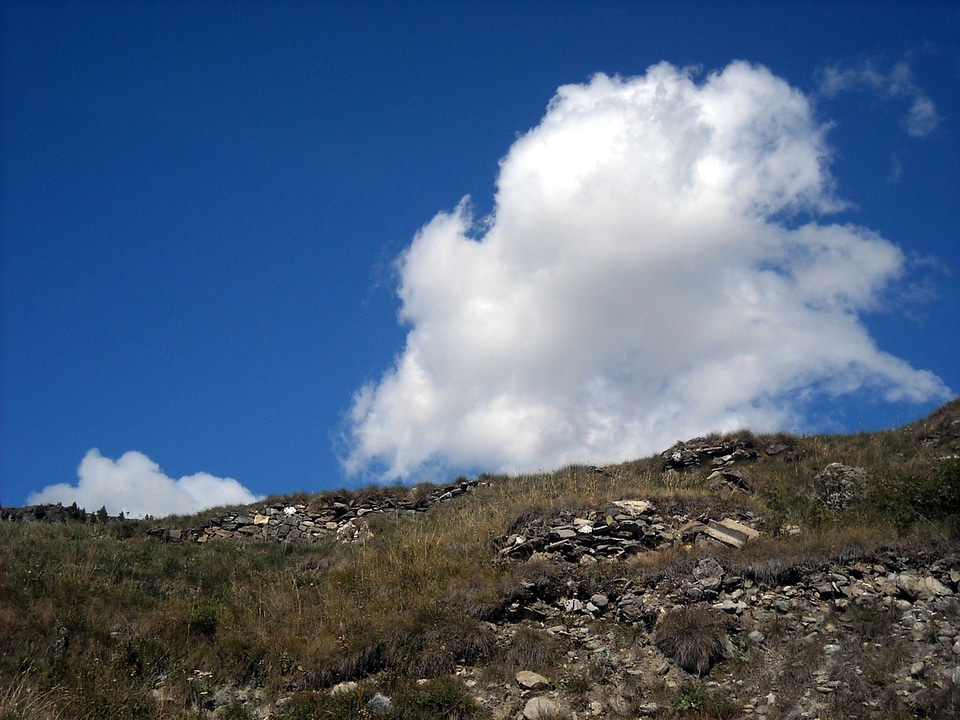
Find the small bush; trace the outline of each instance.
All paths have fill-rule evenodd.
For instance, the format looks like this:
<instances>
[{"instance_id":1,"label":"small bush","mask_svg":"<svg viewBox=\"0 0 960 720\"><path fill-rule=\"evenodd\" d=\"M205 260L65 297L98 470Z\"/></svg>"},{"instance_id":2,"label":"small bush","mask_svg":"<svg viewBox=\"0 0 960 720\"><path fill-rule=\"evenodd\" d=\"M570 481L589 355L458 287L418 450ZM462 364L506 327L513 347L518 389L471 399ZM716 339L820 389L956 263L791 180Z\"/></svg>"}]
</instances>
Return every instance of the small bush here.
<instances>
[{"instance_id":1,"label":"small bush","mask_svg":"<svg viewBox=\"0 0 960 720\"><path fill-rule=\"evenodd\" d=\"M440 717L446 720L471 720L485 716L485 713L462 683L453 677L443 676L419 684L406 679L397 679L383 689L394 702L398 712L404 720L435 720Z\"/></svg>"},{"instance_id":2,"label":"small bush","mask_svg":"<svg viewBox=\"0 0 960 720\"><path fill-rule=\"evenodd\" d=\"M942 687L933 687L922 693L918 700L919 716L925 718L955 718L960 717L960 686L949 682Z\"/></svg>"},{"instance_id":3,"label":"small bush","mask_svg":"<svg viewBox=\"0 0 960 720\"><path fill-rule=\"evenodd\" d=\"M290 701L276 714L279 720L341 720L353 720L370 716L365 706L373 694L361 686L355 690L331 695L326 692L303 692L293 695Z\"/></svg>"},{"instance_id":4,"label":"small bush","mask_svg":"<svg viewBox=\"0 0 960 720\"><path fill-rule=\"evenodd\" d=\"M461 682L448 676L419 683L399 675L387 674L376 683L381 693L389 697L394 708L391 716L406 720L474 720L487 716ZM374 696L376 688L362 682L357 688L332 695L328 692L305 692L294 695L291 700L276 716L281 720L352 720L375 717L368 704Z\"/></svg>"},{"instance_id":5,"label":"small bush","mask_svg":"<svg viewBox=\"0 0 960 720\"><path fill-rule=\"evenodd\" d=\"M942 522L952 535L960 537L960 459L952 458L940 463L928 473L889 477L877 484L870 499L873 511L882 519L893 521L903 533L918 522L931 523Z\"/></svg>"},{"instance_id":6,"label":"small bush","mask_svg":"<svg viewBox=\"0 0 960 720\"><path fill-rule=\"evenodd\" d=\"M523 626L519 628L507 645L500 653L497 663L508 675L520 670L533 670L539 672L547 671L555 666L561 655L561 645L557 638L544 632Z\"/></svg>"},{"instance_id":7,"label":"small bush","mask_svg":"<svg viewBox=\"0 0 960 720\"><path fill-rule=\"evenodd\" d=\"M218 716L218 720L251 720L252 716L250 712L243 704L234 702L226 706L221 710Z\"/></svg>"},{"instance_id":8,"label":"small bush","mask_svg":"<svg viewBox=\"0 0 960 720\"><path fill-rule=\"evenodd\" d=\"M700 675L707 673L714 664L724 656L727 638L727 630L731 624L730 618L723 613L704 606L689 606L675 609L661 616L654 629L654 643L663 653L678 663L685 671Z\"/></svg>"},{"instance_id":9,"label":"small bush","mask_svg":"<svg viewBox=\"0 0 960 720\"><path fill-rule=\"evenodd\" d=\"M203 604L193 610L188 619L188 632L192 635L209 638L214 636L217 630L219 619L219 611L217 607L207 604Z\"/></svg>"},{"instance_id":10,"label":"small bush","mask_svg":"<svg viewBox=\"0 0 960 720\"><path fill-rule=\"evenodd\" d=\"M673 709L679 716L721 720L733 717L737 711L736 705L716 692L709 689L702 683L683 685L679 690L673 705Z\"/></svg>"}]
</instances>

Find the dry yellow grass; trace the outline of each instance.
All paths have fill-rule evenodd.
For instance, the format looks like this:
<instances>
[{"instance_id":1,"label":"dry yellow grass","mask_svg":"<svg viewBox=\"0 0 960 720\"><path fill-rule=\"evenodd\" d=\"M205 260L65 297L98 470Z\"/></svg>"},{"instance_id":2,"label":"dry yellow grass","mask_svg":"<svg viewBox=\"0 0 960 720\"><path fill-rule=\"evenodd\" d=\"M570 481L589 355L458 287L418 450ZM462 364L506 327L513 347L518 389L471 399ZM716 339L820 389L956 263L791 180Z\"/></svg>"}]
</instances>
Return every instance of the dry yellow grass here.
<instances>
[{"instance_id":1,"label":"dry yellow grass","mask_svg":"<svg viewBox=\"0 0 960 720\"><path fill-rule=\"evenodd\" d=\"M560 582L555 569L535 564L496 564L497 541L525 520L587 511L624 498L651 498L663 513L691 516L741 505L762 519L768 535L724 560L756 579L773 579L801 565L854 557L884 543L936 543L960 538L960 462L941 458L956 451L958 439L948 432L959 425L940 415L932 421L891 432L841 437L790 438L791 452L740 464L755 489L750 493L709 490L710 466L664 472L657 457L597 470L584 466L516 477L485 476L475 491L416 515L369 516L376 536L363 544L163 544L145 533L149 523L47 525L0 523L0 718L193 718L203 684L257 687L269 695L322 688L382 671L399 678L444 677L460 662L513 668L519 655L547 649L524 637L508 648L497 645L482 620L499 618L521 588ZM866 503L848 512L824 511L806 491L815 475L833 461L864 467L870 479ZM640 555L620 566L631 575L686 572L697 554L676 548ZM601 567L579 570L587 580L602 585L611 570ZM463 700L449 686L436 685L435 699ZM778 440L740 433L759 448ZM202 524L197 517L171 519L179 528ZM787 525L804 526L800 536L777 535ZM429 701L410 690L409 708ZM945 412L960 416L960 405L952 403ZM463 718L476 712L462 705ZM162 703L153 691L163 686Z\"/></svg>"}]
</instances>

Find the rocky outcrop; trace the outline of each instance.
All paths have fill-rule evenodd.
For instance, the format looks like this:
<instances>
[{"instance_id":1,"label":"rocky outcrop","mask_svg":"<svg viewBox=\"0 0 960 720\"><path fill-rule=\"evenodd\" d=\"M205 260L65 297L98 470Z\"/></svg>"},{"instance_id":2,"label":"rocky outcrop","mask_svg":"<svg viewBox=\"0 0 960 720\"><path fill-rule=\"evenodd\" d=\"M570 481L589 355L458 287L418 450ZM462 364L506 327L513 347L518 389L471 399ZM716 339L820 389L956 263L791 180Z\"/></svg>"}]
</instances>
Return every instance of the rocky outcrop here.
<instances>
[{"instance_id":1,"label":"rocky outcrop","mask_svg":"<svg viewBox=\"0 0 960 720\"><path fill-rule=\"evenodd\" d=\"M826 508L833 511L843 511L862 503L866 497L867 489L868 474L863 468L851 466L839 463L830 463L814 477L814 491L816 499Z\"/></svg>"},{"instance_id":2,"label":"rocky outcrop","mask_svg":"<svg viewBox=\"0 0 960 720\"><path fill-rule=\"evenodd\" d=\"M425 511L436 504L450 500L474 489L479 483L474 479L461 479L451 484L432 488L425 493L416 489L403 489L402 494L384 492L372 495L360 496L343 494L318 496L309 503L254 505L218 515L200 527L186 530L158 527L151 529L149 533L168 542L192 541L202 543L223 539L255 541L308 543L323 540L335 540L341 542L362 542L372 537L372 532L365 518L373 514L396 513L414 514Z\"/></svg>"},{"instance_id":3,"label":"rocky outcrop","mask_svg":"<svg viewBox=\"0 0 960 720\"><path fill-rule=\"evenodd\" d=\"M693 520L684 516L662 516L650 500L616 500L607 507L585 512L578 516L568 513L561 513L549 522L535 521L500 539L499 560L527 559L535 554L572 563L586 564L627 557L651 550L663 549L677 544L698 545L709 543L739 547L759 534L751 525L756 519L746 510L737 518L710 519L707 515Z\"/></svg>"},{"instance_id":4,"label":"rocky outcrop","mask_svg":"<svg viewBox=\"0 0 960 720\"><path fill-rule=\"evenodd\" d=\"M960 691L960 560L955 553L937 557L905 554L893 549L867 553L854 559L781 559L776 566L738 561L736 555L707 555L675 573L653 576L618 574L601 591L578 569L570 575L562 593L534 591L517 602L496 630L506 639L525 625L561 642L567 650L562 662L551 670L535 668L550 684L498 684L487 681L481 668L463 668L461 675L494 718L531 717L535 708L550 708L572 719L665 716L664 699L681 697L685 687L709 691L729 707L729 717L809 718L835 714L848 704L856 708L855 717L888 717L889 702L925 717L949 717ZM685 614L704 621L691 621L673 643L663 639L664 620ZM710 662L691 662L700 651ZM542 554L523 562L543 562ZM698 674L710 681L699 686Z\"/></svg>"},{"instance_id":5,"label":"rocky outcrop","mask_svg":"<svg viewBox=\"0 0 960 720\"><path fill-rule=\"evenodd\" d=\"M723 439L695 438L691 440L677 443L662 453L662 469L666 470L671 469L679 470L702 466L708 463L715 467L722 467L738 461L756 459L758 451L747 443L738 439Z\"/></svg>"}]
</instances>

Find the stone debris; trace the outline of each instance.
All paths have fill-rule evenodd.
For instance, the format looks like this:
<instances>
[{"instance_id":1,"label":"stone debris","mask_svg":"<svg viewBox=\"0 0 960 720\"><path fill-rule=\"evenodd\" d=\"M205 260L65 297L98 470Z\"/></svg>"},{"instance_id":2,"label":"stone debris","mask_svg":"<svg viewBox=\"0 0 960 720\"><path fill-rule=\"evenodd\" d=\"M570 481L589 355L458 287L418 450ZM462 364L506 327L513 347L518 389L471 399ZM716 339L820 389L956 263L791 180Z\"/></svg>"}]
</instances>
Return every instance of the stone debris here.
<instances>
[{"instance_id":1,"label":"stone debris","mask_svg":"<svg viewBox=\"0 0 960 720\"><path fill-rule=\"evenodd\" d=\"M521 626L531 627L564 641L567 653L554 683L542 686L520 680L505 694L501 686L484 681L482 668L462 669L480 703L498 718L530 718L546 699L556 708L576 708L565 715L573 719L657 716L662 710L646 696L629 697L628 689L635 686L680 688L696 677L662 654L652 640L657 618L680 607L702 606L724 613L728 620L723 656L708 673L709 685L741 710L732 717L817 717L848 689L849 677L864 677L885 642L899 643L902 656L889 670L888 686L909 707L918 707L926 695L960 683L960 558L954 553L938 558L903 555L883 549L847 561L802 559L789 572L771 573L767 567L738 560L739 554L709 554L696 560L682 576L614 573L602 593L575 567L565 585L534 587L496 623L497 632L506 640ZM810 681L772 693L769 686L738 680L737 667L750 662L762 663L770 677L789 671L802 655ZM567 686L589 672L595 679L583 695L565 693ZM520 562L568 563L562 551L551 554L540 552ZM630 627L632 642L624 643L624 627ZM884 717L879 708L862 716ZM548 536L557 526L546 524Z\"/></svg>"},{"instance_id":2,"label":"stone debris","mask_svg":"<svg viewBox=\"0 0 960 720\"><path fill-rule=\"evenodd\" d=\"M564 512L548 523L535 522L519 531L500 539L498 560L524 560L536 554L559 557L568 562L582 564L604 559L616 559L682 544L701 544L711 542L740 547L749 540L759 536L759 532L748 524L756 520L747 511L738 519L726 517L715 522L704 517L705 522L677 516L666 517L659 514L653 504L646 500L617 500L606 507L589 511L578 517Z\"/></svg>"},{"instance_id":3,"label":"stone debris","mask_svg":"<svg viewBox=\"0 0 960 720\"><path fill-rule=\"evenodd\" d=\"M365 517L372 514L395 513L415 514L426 511L435 504L450 500L476 488L479 482L475 480L463 479L455 483L434 488L429 494L422 495L410 490L400 497L387 494L368 499L358 499L345 496L321 496L311 504L275 505L251 508L222 514L210 520L202 527L189 530L178 530L159 527L153 528L149 532L167 542L192 541L202 543L223 539L306 543L327 540L349 543L364 542L372 538L373 534Z\"/></svg>"},{"instance_id":4,"label":"stone debris","mask_svg":"<svg viewBox=\"0 0 960 720\"><path fill-rule=\"evenodd\" d=\"M738 461L755 460L758 456L757 449L738 439L712 440L708 438L695 438L688 441L678 443L661 453L662 463L662 469L682 470L701 466L709 463L712 467L719 468L725 467Z\"/></svg>"},{"instance_id":5,"label":"stone debris","mask_svg":"<svg viewBox=\"0 0 960 720\"><path fill-rule=\"evenodd\" d=\"M427 492L414 488L402 488L396 495L385 491L379 495L362 499L345 495L320 495L309 503L252 506L218 515L197 528L185 529L156 526L146 532L165 542L205 542L227 539L308 543L324 540L335 540L346 543L363 542L372 537L372 532L363 517L372 514L395 513L415 514L427 511L433 505L451 500L473 490L480 484L479 480L460 478L451 484L433 487ZM46 504L17 508L0 507L0 521L54 523L79 522L122 522L122 516L109 516L103 511L89 513L75 505L67 507L60 504Z\"/></svg>"}]
</instances>

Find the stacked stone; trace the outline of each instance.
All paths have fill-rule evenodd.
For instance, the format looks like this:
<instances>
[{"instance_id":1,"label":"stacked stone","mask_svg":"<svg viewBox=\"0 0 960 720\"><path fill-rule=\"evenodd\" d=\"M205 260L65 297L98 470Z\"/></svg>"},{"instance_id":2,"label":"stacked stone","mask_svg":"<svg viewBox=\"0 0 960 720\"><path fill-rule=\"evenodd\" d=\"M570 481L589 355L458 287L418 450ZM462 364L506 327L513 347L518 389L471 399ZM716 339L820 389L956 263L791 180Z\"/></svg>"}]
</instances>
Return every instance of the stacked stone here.
<instances>
[{"instance_id":1,"label":"stacked stone","mask_svg":"<svg viewBox=\"0 0 960 720\"><path fill-rule=\"evenodd\" d=\"M501 539L498 557L502 560L523 560L536 553L570 562L585 564L603 559L612 560L651 550L662 549L680 543L700 544L706 541L737 547L760 534L748 524L754 519L746 514L739 519L730 518L714 521L705 518L701 521L659 515L652 503L645 500L619 500L605 508L586 512L581 516L563 515L556 521L546 524L538 523Z\"/></svg>"},{"instance_id":2,"label":"stacked stone","mask_svg":"<svg viewBox=\"0 0 960 720\"><path fill-rule=\"evenodd\" d=\"M243 539L259 541L310 542L331 538L343 542L361 542L373 536L364 517L371 514L396 513L414 514L473 490L478 484L477 480L462 479L454 483L433 489L428 495L420 495L410 492L401 497L385 494L375 497L362 499L344 496L331 496L310 504L278 504L256 508L254 506L217 516L201 528L185 531L157 528L150 532L173 542L191 540L202 543L217 539Z\"/></svg>"}]
</instances>

